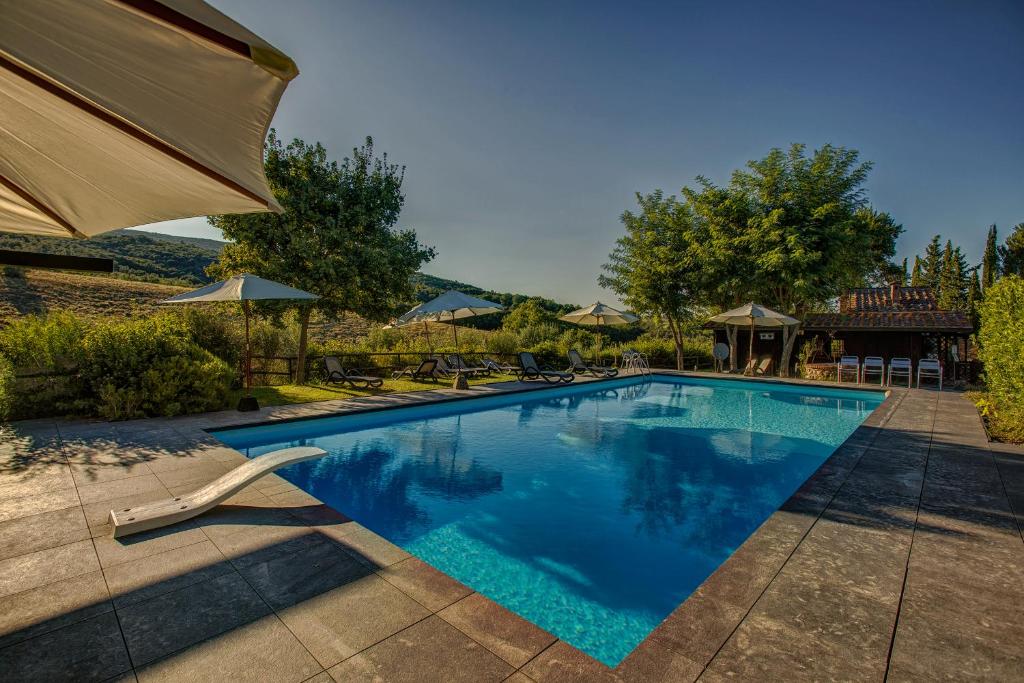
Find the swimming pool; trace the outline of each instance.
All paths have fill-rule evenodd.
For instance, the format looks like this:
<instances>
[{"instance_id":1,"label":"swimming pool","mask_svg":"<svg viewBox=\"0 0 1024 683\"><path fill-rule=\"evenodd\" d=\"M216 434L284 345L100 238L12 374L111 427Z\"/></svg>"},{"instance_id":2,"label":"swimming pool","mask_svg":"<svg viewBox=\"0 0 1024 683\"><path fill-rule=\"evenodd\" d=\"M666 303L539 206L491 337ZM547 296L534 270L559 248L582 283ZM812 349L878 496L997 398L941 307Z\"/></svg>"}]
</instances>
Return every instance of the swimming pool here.
<instances>
[{"instance_id":1,"label":"swimming pool","mask_svg":"<svg viewBox=\"0 0 1024 683\"><path fill-rule=\"evenodd\" d=\"M615 666L772 514L885 398L880 392L655 375L475 399L220 431L214 436L251 456L294 445L317 445L330 455L281 469L281 476L423 560L608 665Z\"/></svg>"}]
</instances>

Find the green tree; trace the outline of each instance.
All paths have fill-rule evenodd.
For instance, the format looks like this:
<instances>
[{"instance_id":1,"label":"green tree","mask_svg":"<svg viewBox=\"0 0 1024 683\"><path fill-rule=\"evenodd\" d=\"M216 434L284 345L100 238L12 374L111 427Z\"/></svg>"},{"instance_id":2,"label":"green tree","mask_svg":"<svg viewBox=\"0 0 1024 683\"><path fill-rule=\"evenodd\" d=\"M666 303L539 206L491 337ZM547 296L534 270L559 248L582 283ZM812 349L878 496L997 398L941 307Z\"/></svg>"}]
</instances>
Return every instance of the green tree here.
<instances>
[{"instance_id":1,"label":"green tree","mask_svg":"<svg viewBox=\"0 0 1024 683\"><path fill-rule=\"evenodd\" d=\"M943 251L941 245L941 235L935 235L926 248L925 255L922 260L921 277L921 286L931 287L938 297L941 274L943 269L944 257Z\"/></svg>"},{"instance_id":2,"label":"green tree","mask_svg":"<svg viewBox=\"0 0 1024 683\"><path fill-rule=\"evenodd\" d=\"M531 298L511 308L502 320L502 328L511 331L519 331L529 327L555 323L556 317L551 311L547 310L539 299Z\"/></svg>"},{"instance_id":3,"label":"green tree","mask_svg":"<svg viewBox=\"0 0 1024 683\"><path fill-rule=\"evenodd\" d=\"M1007 238L1004 246L1000 247L999 251L999 255L1002 266L1002 274L1024 276L1024 223L1020 223L1015 226L1013 230Z\"/></svg>"},{"instance_id":4,"label":"green tree","mask_svg":"<svg viewBox=\"0 0 1024 683\"><path fill-rule=\"evenodd\" d=\"M922 269L922 261L919 256L915 256L913 268L910 277L910 286L915 287L924 286L924 283Z\"/></svg>"},{"instance_id":5,"label":"green tree","mask_svg":"<svg viewBox=\"0 0 1024 683\"><path fill-rule=\"evenodd\" d=\"M218 274L249 272L320 295L320 299L299 309L298 382L304 382L309 320L313 308L331 320L348 310L371 320L384 320L412 297L411 275L434 256L434 250L419 243L415 231L394 229L404 202L402 190L405 169L389 162L386 154L376 157L371 137L340 164L328 158L326 149L319 143L311 144L297 139L285 146L271 129L265 145L265 167L268 183L285 212L216 216L208 220L230 240L214 266Z\"/></svg>"},{"instance_id":6,"label":"green tree","mask_svg":"<svg viewBox=\"0 0 1024 683\"><path fill-rule=\"evenodd\" d=\"M637 194L638 211L624 211L620 218L627 232L618 241L598 282L615 292L631 310L665 324L670 330L675 347L677 368L682 369L684 333L696 310L709 302L709 297L723 277L716 269L721 260L712 257L707 233L702 230L689 205L673 196L667 197L659 190L647 195Z\"/></svg>"},{"instance_id":7,"label":"green tree","mask_svg":"<svg viewBox=\"0 0 1024 683\"><path fill-rule=\"evenodd\" d=\"M975 330L977 331L979 318L979 308L982 297L982 290L977 268L972 269L967 292L966 309L970 317Z\"/></svg>"},{"instance_id":8,"label":"green tree","mask_svg":"<svg viewBox=\"0 0 1024 683\"><path fill-rule=\"evenodd\" d=\"M903 229L888 213L874 211L867 203L864 184L872 164L861 162L856 150L827 145L808 155L804 145L795 144L787 151L775 149L762 159L749 162L746 169L735 172L727 188L716 187L702 178L700 191L683 190L703 225L708 226L708 248L719 261L726 264L715 271L728 273L722 284L741 299L752 299L798 317L835 299L843 290L887 277L895 250L895 240ZM790 335L783 347L781 370L786 375L796 336Z\"/></svg>"},{"instance_id":9,"label":"green tree","mask_svg":"<svg viewBox=\"0 0 1024 683\"><path fill-rule=\"evenodd\" d=\"M986 243L983 256L981 282L984 289L987 289L993 285L998 278L1000 269L999 258L997 228L994 224L990 226L987 234Z\"/></svg>"},{"instance_id":10,"label":"green tree","mask_svg":"<svg viewBox=\"0 0 1024 683\"><path fill-rule=\"evenodd\" d=\"M967 292L969 284L968 269L965 258L959 247L954 248L950 240L947 240L942 257L942 263L936 295L939 308L943 310L966 310L967 300Z\"/></svg>"}]
</instances>

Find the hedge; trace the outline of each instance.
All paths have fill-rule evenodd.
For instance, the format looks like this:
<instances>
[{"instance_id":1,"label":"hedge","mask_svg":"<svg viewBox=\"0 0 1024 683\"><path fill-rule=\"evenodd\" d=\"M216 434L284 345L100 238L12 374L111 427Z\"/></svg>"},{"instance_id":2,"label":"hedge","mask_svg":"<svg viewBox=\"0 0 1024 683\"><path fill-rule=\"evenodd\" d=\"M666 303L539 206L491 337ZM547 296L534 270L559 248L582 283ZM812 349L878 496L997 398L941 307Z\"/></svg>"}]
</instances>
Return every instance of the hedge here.
<instances>
[{"instance_id":1,"label":"hedge","mask_svg":"<svg viewBox=\"0 0 1024 683\"><path fill-rule=\"evenodd\" d=\"M979 355L985 366L985 378L991 404L990 413L993 427L999 437L1016 441L1024 441L1024 356L1024 278L1017 276L1005 276L986 291L980 311L981 327L978 335Z\"/></svg>"}]
</instances>

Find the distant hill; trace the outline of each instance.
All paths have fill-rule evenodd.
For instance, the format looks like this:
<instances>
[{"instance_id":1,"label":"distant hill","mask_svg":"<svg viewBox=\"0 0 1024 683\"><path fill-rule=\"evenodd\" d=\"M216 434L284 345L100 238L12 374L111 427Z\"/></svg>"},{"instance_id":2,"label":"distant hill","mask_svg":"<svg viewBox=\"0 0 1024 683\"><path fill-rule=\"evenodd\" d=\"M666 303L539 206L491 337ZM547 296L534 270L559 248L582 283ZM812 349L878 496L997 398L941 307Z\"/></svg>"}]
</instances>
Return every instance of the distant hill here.
<instances>
[{"instance_id":1,"label":"distant hill","mask_svg":"<svg viewBox=\"0 0 1024 683\"><path fill-rule=\"evenodd\" d=\"M200 284L210 282L204 270L218 255L226 242L210 239L178 236L126 229L111 232L86 240L22 235L0 232L0 249L4 249L113 259L116 274L144 281L162 281L166 284ZM417 272L412 278L418 301L426 301L450 289L497 302L507 307L520 303L532 297L523 294L491 291L473 285ZM553 312L559 313L571 310L576 306L539 298L542 305Z\"/></svg>"}]
</instances>

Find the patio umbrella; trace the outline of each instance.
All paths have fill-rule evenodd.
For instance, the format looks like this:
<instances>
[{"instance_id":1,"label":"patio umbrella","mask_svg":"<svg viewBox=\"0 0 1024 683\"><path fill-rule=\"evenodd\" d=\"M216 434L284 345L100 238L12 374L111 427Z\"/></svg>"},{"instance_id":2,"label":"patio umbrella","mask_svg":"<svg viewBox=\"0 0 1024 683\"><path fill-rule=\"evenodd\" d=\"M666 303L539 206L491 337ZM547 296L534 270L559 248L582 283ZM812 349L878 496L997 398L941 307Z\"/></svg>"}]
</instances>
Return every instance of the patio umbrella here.
<instances>
[{"instance_id":1,"label":"patio umbrella","mask_svg":"<svg viewBox=\"0 0 1024 683\"><path fill-rule=\"evenodd\" d=\"M600 343L599 331L601 325L621 325L630 324L639 320L637 316L627 312L623 312L601 303L597 302L589 306L571 312L560 317L560 320L580 325L595 325L598 336L598 343Z\"/></svg>"},{"instance_id":2,"label":"patio umbrella","mask_svg":"<svg viewBox=\"0 0 1024 683\"><path fill-rule=\"evenodd\" d=\"M0 230L26 234L86 237L111 230L183 217L281 210L268 187L263 168L263 140L285 87L299 73L292 60L245 28L200 0L0 0Z\"/></svg>"},{"instance_id":3,"label":"patio umbrella","mask_svg":"<svg viewBox=\"0 0 1024 683\"><path fill-rule=\"evenodd\" d=\"M711 322L721 323L727 326L732 325L738 327L749 323L750 329L750 338L748 354L748 359L752 358L754 326L767 327L785 327L799 324L798 320L752 302L712 317Z\"/></svg>"},{"instance_id":4,"label":"patio umbrella","mask_svg":"<svg viewBox=\"0 0 1024 683\"><path fill-rule=\"evenodd\" d=\"M398 318L393 325L396 327L403 327L421 322L423 325L423 329L428 348L428 352L432 354L432 348L430 343L430 339L428 321L426 318L420 319L417 316L422 305L421 303Z\"/></svg>"},{"instance_id":5,"label":"patio umbrella","mask_svg":"<svg viewBox=\"0 0 1024 683\"><path fill-rule=\"evenodd\" d=\"M245 347L244 380L246 395L239 403L239 410L258 410L258 404L251 396L251 360L250 329L251 301L258 300L316 300L318 296L307 292L249 274L241 274L195 290L177 295L162 302L168 304L183 303L240 301L245 321Z\"/></svg>"}]
</instances>

